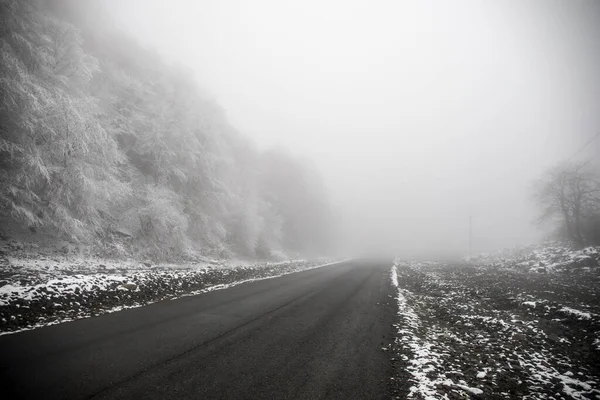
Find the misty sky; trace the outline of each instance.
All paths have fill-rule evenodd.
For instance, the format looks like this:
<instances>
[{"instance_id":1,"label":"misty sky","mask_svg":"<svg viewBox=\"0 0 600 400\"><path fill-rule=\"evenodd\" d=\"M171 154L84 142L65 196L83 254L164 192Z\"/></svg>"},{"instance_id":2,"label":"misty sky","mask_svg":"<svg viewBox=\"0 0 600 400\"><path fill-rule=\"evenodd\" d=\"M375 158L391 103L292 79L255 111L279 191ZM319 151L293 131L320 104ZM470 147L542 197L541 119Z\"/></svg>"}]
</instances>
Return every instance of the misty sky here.
<instances>
[{"instance_id":1,"label":"misty sky","mask_svg":"<svg viewBox=\"0 0 600 400\"><path fill-rule=\"evenodd\" d=\"M170 60L190 66L198 80L224 108L233 125L256 140L261 147L282 146L313 161L323 173L343 229L339 239L359 250L373 246L417 256L423 252L466 254L468 250L468 214L473 215L474 251L483 251L535 241L540 234L532 224L535 210L529 199L531 180L550 164L568 157L600 130L600 1L447 1L307 0L299 1L233 0L177 1L155 0L107 0L120 25L147 46L154 48ZM600 157L600 139L577 156Z\"/></svg>"}]
</instances>

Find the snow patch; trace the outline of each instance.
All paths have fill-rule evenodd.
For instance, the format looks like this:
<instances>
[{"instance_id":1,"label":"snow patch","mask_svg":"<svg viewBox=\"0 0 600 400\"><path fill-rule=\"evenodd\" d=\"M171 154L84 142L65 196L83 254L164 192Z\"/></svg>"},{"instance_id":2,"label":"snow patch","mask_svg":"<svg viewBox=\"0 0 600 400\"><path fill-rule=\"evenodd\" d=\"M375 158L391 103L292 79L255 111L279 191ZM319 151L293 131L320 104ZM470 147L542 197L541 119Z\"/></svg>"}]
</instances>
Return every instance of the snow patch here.
<instances>
[{"instance_id":1,"label":"snow patch","mask_svg":"<svg viewBox=\"0 0 600 400\"><path fill-rule=\"evenodd\" d=\"M577 318L586 319L590 319L592 318L592 314L588 312L583 312L579 310L574 309L570 307L563 307L558 310L563 313L576 316Z\"/></svg>"},{"instance_id":2,"label":"snow patch","mask_svg":"<svg viewBox=\"0 0 600 400\"><path fill-rule=\"evenodd\" d=\"M397 274L395 264L391 269L391 278L392 284L396 287L398 287L399 286Z\"/></svg>"}]
</instances>

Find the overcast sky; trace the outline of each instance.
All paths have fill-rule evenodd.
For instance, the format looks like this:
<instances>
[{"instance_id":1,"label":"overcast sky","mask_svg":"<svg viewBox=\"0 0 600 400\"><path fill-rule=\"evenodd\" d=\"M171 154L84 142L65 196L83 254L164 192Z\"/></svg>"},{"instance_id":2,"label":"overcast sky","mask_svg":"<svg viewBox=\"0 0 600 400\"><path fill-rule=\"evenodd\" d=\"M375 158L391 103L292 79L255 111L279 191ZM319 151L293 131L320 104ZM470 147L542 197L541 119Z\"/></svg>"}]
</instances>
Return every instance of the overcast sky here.
<instances>
[{"instance_id":1,"label":"overcast sky","mask_svg":"<svg viewBox=\"0 0 600 400\"><path fill-rule=\"evenodd\" d=\"M535 211L529 199L530 181L548 166L569 156L600 130L600 1L485 1L271 0L108 0L119 24L149 47L153 47L169 59L190 66L198 80L224 108L233 125L256 140L261 147L283 146L312 160L321 170L344 229L340 238L351 244L375 244L412 254L430 251L468 253L468 215L472 215L475 252L536 241L540 234L532 224ZM600 139L577 156L600 156Z\"/></svg>"}]
</instances>

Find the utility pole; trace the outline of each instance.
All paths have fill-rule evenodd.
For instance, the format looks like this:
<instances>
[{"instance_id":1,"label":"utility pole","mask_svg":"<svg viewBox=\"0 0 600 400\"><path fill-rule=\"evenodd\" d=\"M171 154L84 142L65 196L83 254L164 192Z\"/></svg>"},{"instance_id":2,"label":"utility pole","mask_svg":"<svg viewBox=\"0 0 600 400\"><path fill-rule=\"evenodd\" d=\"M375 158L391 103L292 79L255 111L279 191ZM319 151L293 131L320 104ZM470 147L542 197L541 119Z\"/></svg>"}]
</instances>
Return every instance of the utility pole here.
<instances>
[{"instance_id":1,"label":"utility pole","mask_svg":"<svg viewBox=\"0 0 600 400\"><path fill-rule=\"evenodd\" d=\"M473 216L469 215L469 257L473 256L472 255L472 217Z\"/></svg>"}]
</instances>

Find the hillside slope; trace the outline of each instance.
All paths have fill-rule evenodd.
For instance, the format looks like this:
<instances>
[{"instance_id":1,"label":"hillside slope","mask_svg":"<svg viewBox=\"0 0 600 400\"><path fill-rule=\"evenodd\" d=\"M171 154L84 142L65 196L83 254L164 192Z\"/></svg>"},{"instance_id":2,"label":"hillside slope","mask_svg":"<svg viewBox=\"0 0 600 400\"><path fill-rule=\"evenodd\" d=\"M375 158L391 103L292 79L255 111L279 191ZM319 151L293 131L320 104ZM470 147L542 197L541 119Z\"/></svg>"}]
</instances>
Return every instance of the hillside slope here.
<instances>
[{"instance_id":1,"label":"hillside slope","mask_svg":"<svg viewBox=\"0 0 600 400\"><path fill-rule=\"evenodd\" d=\"M200 87L186 67L169 65L157 53L145 49L117 28L99 3L57 0L46 2L37 1L3 0L0 4L2 67L0 71L0 206L4 226L24 227L39 235L48 235L75 243L90 243L103 255L169 259L192 253L222 257L267 258L278 252L316 254L326 251L331 217L323 182L313 168L291 155L278 151L259 152L252 142L229 124L223 110Z\"/></svg>"}]
</instances>

